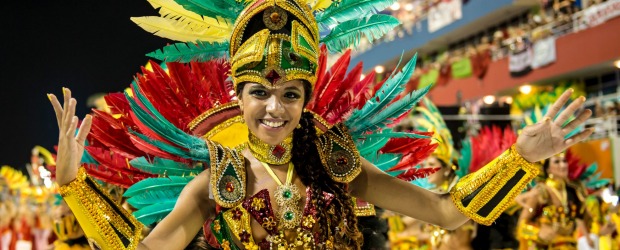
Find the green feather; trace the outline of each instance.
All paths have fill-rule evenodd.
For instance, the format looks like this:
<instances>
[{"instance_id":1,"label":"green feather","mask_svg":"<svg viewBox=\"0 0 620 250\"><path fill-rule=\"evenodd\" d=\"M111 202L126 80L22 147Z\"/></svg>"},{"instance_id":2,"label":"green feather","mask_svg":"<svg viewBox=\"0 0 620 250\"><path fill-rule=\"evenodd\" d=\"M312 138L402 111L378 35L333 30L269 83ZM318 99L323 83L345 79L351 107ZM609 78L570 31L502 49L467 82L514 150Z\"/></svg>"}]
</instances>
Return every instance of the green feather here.
<instances>
[{"instance_id":1,"label":"green feather","mask_svg":"<svg viewBox=\"0 0 620 250\"><path fill-rule=\"evenodd\" d=\"M200 173L203 170L199 168L191 168L187 165L182 163L167 159L155 157L151 163L144 157L140 157L129 161L132 166L144 171L154 174L170 176L194 176Z\"/></svg>"},{"instance_id":2,"label":"green feather","mask_svg":"<svg viewBox=\"0 0 620 250\"><path fill-rule=\"evenodd\" d=\"M138 209L140 209L152 205L161 203L165 203L176 202L176 201L180 195L181 190L165 189L164 190L154 191L148 191L132 197L126 200L129 204Z\"/></svg>"},{"instance_id":3,"label":"green feather","mask_svg":"<svg viewBox=\"0 0 620 250\"><path fill-rule=\"evenodd\" d=\"M374 165L378 168L387 173L387 169L388 170L393 167L401 161L402 155L400 154L381 154L373 156L367 159L368 160Z\"/></svg>"},{"instance_id":4,"label":"green feather","mask_svg":"<svg viewBox=\"0 0 620 250\"><path fill-rule=\"evenodd\" d=\"M168 215L173 209L177 201L173 202L169 202L151 205L138 210L132 214L136 217L136 219L143 224L148 226L156 222L160 221Z\"/></svg>"},{"instance_id":5,"label":"green feather","mask_svg":"<svg viewBox=\"0 0 620 250\"><path fill-rule=\"evenodd\" d=\"M227 56L227 52L229 45L228 41L220 43L216 42L212 43L200 41L195 42L197 43L177 43L163 47L162 49L148 53L147 56L166 62L179 62L186 63L193 61L204 62L219 57Z\"/></svg>"},{"instance_id":6,"label":"green feather","mask_svg":"<svg viewBox=\"0 0 620 250\"><path fill-rule=\"evenodd\" d=\"M151 191L152 192L168 189L169 190L181 190L195 177L193 176L180 177L176 176L171 176L167 178L151 178L145 179L133 185L127 189L123 196L128 197L132 197L138 195L142 193Z\"/></svg>"},{"instance_id":7,"label":"green feather","mask_svg":"<svg viewBox=\"0 0 620 250\"><path fill-rule=\"evenodd\" d=\"M372 41L381 37L400 24L396 17L389 15L384 15L376 14L378 15L373 15L368 18L347 21L340 24L333 29L330 34L321 39L321 42L325 43L331 53L336 53L341 52L351 46L357 46L363 35L372 43Z\"/></svg>"},{"instance_id":8,"label":"green feather","mask_svg":"<svg viewBox=\"0 0 620 250\"><path fill-rule=\"evenodd\" d=\"M356 146L359 151L361 156L365 158L371 154L375 154L389 141L390 137L384 136L386 137L380 137L365 139L367 140L356 141Z\"/></svg>"},{"instance_id":9,"label":"green feather","mask_svg":"<svg viewBox=\"0 0 620 250\"><path fill-rule=\"evenodd\" d=\"M186 9L200 15L212 17L221 17L229 20L232 22L234 22L244 8L244 4L239 2L235 0L173 0L178 4L182 6Z\"/></svg>"},{"instance_id":10,"label":"green feather","mask_svg":"<svg viewBox=\"0 0 620 250\"><path fill-rule=\"evenodd\" d=\"M471 163L472 157L472 151L471 140L472 139L468 138L467 139L462 141L462 147L460 151L460 156L458 159L458 165L459 167L457 171L456 169L456 175L460 178L461 178L468 174Z\"/></svg>"},{"instance_id":11,"label":"green feather","mask_svg":"<svg viewBox=\"0 0 620 250\"><path fill-rule=\"evenodd\" d=\"M359 135L355 135L354 138L355 140L362 139L384 138L386 137L389 138L417 138L426 139L431 137L413 133L401 132L384 132L382 133L365 134Z\"/></svg>"},{"instance_id":12,"label":"green feather","mask_svg":"<svg viewBox=\"0 0 620 250\"><path fill-rule=\"evenodd\" d=\"M338 3L333 4L322 12L317 15L316 19L320 26L325 28L351 20L364 18L377 13L392 5L397 0L343 0Z\"/></svg>"}]
</instances>

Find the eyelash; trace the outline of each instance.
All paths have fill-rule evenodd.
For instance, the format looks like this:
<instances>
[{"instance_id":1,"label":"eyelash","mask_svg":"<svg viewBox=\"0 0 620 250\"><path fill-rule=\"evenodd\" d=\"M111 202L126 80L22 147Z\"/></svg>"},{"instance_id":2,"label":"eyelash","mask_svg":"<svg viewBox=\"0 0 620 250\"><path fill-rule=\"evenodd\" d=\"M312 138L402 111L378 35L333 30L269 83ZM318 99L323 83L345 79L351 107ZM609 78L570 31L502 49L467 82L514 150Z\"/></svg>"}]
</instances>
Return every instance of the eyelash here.
<instances>
[{"instance_id":1,"label":"eyelash","mask_svg":"<svg viewBox=\"0 0 620 250\"><path fill-rule=\"evenodd\" d=\"M268 94L267 91L263 90L253 90L249 92L251 95L262 98L267 97ZM299 99L300 97L300 95L296 93L292 92L286 92L284 95L285 98L292 99Z\"/></svg>"}]
</instances>

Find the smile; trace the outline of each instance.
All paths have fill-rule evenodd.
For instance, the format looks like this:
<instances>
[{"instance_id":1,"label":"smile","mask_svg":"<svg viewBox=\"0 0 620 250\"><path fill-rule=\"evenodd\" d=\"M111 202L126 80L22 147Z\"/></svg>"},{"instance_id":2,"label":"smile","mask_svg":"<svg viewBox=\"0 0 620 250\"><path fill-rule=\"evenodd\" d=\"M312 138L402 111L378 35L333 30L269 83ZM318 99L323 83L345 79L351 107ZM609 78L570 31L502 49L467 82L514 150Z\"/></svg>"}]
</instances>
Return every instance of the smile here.
<instances>
[{"instance_id":1,"label":"smile","mask_svg":"<svg viewBox=\"0 0 620 250\"><path fill-rule=\"evenodd\" d=\"M260 119L260 123L266 126L273 128L279 128L284 126L287 122L285 121L271 121Z\"/></svg>"}]
</instances>

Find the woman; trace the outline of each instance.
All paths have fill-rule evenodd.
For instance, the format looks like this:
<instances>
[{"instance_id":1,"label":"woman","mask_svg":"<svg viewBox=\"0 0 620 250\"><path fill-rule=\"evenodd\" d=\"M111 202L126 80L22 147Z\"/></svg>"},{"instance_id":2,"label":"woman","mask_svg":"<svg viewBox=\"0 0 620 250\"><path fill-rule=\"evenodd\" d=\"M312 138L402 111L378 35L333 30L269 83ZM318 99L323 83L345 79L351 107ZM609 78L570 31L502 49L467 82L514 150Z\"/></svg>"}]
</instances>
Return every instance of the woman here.
<instances>
[{"instance_id":1,"label":"woman","mask_svg":"<svg viewBox=\"0 0 620 250\"><path fill-rule=\"evenodd\" d=\"M585 187L579 182L570 181L568 175L568 164L563 153L552 156L543 162L543 166L545 178L543 182L537 184L535 189L523 196L525 200L520 218L520 238L526 242L522 249L577 249L577 241L575 233L578 229L581 235L585 235L589 245L594 247L594 242L590 238L584 219L586 215L585 208Z\"/></svg>"},{"instance_id":2,"label":"woman","mask_svg":"<svg viewBox=\"0 0 620 250\"><path fill-rule=\"evenodd\" d=\"M238 101L237 106L248 130L247 142L235 148L228 148L213 140L198 141L185 136L182 130L161 125L160 115L138 85L147 83L139 76L133 91L126 96L141 128L152 127L148 136L130 131L132 140L151 153L166 154L149 146L157 144L181 160L197 162L209 167L187 184L174 204L174 208L141 243L137 231L142 226L123 210L119 210L78 166L84 151L84 143L92 123L92 117L87 115L75 136L78 120L74 115L76 103L68 89L64 89L64 104L60 104L54 95L50 95L60 129L56 175L63 196L81 224L91 243L100 248L133 249L181 249L191 241L206 221L210 221L208 229L222 249L295 248L320 248L331 249L360 248L360 234L357 228L350 197L357 197L386 209L453 230L471 218L489 224L520 185L482 185L494 179L488 175L474 175L457 184L450 194L436 194L397 179L378 169L366 159L361 158L351 134L365 129L337 124L317 133L316 116L303 110L323 101L326 95L320 94L311 101L313 90L325 87L316 65L324 67L319 58L318 27L311 10L300 1L258 1L250 2L236 20L230 40L230 73ZM586 131L566 141L561 125L583 102L581 98L567 107L553 123L550 118L555 116L571 95L569 90L557 102L545 122L526 128L516 145L501 156L486 172L504 173L499 181L527 182L536 172L530 163L555 153L587 137L591 132ZM402 73L396 74L391 80L408 79L414 66L408 63ZM591 112L586 111L567 127L577 126L588 118ZM169 64L170 76L181 81L186 75L177 75L172 68L183 66ZM368 122L373 116L364 119L355 113L345 122L350 125L355 118ZM409 104L418 100L409 95L400 104ZM500 193L494 194L489 190L505 186ZM191 140L192 144L180 143L179 138ZM176 134L163 136L169 128ZM367 22L385 17L369 17ZM385 83L385 90L393 85ZM321 40L328 44L329 37ZM382 101L392 102L393 97ZM373 105L374 99L365 104ZM160 74L163 80L168 74Z\"/></svg>"}]
</instances>

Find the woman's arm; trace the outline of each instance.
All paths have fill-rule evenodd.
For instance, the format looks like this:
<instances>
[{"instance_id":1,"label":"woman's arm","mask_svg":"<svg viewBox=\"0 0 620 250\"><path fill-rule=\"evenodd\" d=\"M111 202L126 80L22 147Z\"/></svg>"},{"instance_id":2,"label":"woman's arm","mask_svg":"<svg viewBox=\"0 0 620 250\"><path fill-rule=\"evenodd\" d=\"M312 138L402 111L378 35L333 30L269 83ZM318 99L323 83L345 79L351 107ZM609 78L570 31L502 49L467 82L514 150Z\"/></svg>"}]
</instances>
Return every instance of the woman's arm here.
<instances>
[{"instance_id":1,"label":"woman's arm","mask_svg":"<svg viewBox=\"0 0 620 250\"><path fill-rule=\"evenodd\" d=\"M378 206L407 216L452 230L457 228L470 219L458 211L449 194L443 194L435 193L393 177L385 173L366 160L362 158L362 172L351 182L349 187L352 195L362 199Z\"/></svg>"},{"instance_id":2,"label":"woman's arm","mask_svg":"<svg viewBox=\"0 0 620 250\"><path fill-rule=\"evenodd\" d=\"M172 212L161 221L143 241L138 249L183 249L192 241L207 219L215 214L215 205L214 201L209 199L209 191L210 171L205 170L190 182L183 190Z\"/></svg>"}]
</instances>

